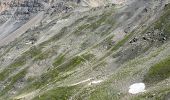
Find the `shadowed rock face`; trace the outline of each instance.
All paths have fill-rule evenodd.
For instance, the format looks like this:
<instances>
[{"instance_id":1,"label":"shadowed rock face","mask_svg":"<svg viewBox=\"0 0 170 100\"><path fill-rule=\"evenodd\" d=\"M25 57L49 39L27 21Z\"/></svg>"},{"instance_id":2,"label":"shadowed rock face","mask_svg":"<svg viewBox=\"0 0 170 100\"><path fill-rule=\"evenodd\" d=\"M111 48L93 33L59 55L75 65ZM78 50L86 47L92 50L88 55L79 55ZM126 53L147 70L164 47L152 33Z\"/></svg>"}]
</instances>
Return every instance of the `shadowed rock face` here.
<instances>
[{"instance_id":1,"label":"shadowed rock face","mask_svg":"<svg viewBox=\"0 0 170 100\"><path fill-rule=\"evenodd\" d=\"M167 99L170 93L170 66L170 29L170 5L168 0L7 0L1 0L0 7L0 99L5 100L17 99L26 100L135 100L142 99L146 100ZM131 94L129 87L135 83L142 83L142 91L136 92L139 88L133 87L132 92L136 91Z\"/></svg>"}]
</instances>

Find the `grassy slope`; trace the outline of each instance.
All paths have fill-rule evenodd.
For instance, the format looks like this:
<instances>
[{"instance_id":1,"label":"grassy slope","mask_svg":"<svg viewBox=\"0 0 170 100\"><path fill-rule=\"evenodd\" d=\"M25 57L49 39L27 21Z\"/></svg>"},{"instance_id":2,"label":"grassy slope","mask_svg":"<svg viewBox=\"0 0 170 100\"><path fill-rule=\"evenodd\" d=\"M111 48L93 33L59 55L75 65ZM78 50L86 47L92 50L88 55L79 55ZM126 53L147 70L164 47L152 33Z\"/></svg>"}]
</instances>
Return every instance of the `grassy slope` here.
<instances>
[{"instance_id":1,"label":"grassy slope","mask_svg":"<svg viewBox=\"0 0 170 100\"><path fill-rule=\"evenodd\" d=\"M133 65L128 66L133 68L131 68L129 69L128 67L116 74L116 76L114 73L113 79L110 79L110 81L104 83L96 88L90 95L90 100L117 100L125 96L127 94L123 94L117 90L113 83L115 81L120 81L126 79L126 77L131 76L131 74L133 74L135 75L137 71L134 70ZM151 67L148 72L144 77L144 82L150 84L152 84L152 86L156 85L156 83L166 79L170 77L170 58L166 58L165 60L159 62ZM168 93L170 93L170 88L164 87L166 88L154 90L154 91L155 92L151 91L145 94L138 96L136 96L132 99L137 100L163 100ZM163 31L167 38L169 38L169 22L170 20L168 19L170 14L169 8L170 6L168 5L165 9L165 14L158 19L153 25L155 29L159 29L160 30L164 29ZM112 50L115 50L121 46L125 43L126 43L130 36L130 35L124 38L124 39L114 46ZM134 62L134 66L137 64L141 65L140 64L140 62L147 62L149 59L142 61L136 61ZM151 29L149 28L148 28L147 31ZM146 32L146 30L143 31ZM152 56L155 57L155 56L156 55ZM152 94L156 93L155 94L155 95ZM132 33L131 35L133 35ZM143 35L143 32L142 33Z\"/></svg>"},{"instance_id":2,"label":"grassy slope","mask_svg":"<svg viewBox=\"0 0 170 100\"><path fill-rule=\"evenodd\" d=\"M91 59L95 60L94 55L89 53L90 54L83 54L82 57L78 56L76 56L68 60L66 58L64 54L62 54L55 58L52 64L53 68L48 70L47 72L42 74L41 76L36 79L32 79L29 84L20 91L21 94L25 92L30 92L39 89L49 83L55 81L55 82L65 80L69 75L63 76L60 74L66 73L73 70L77 67L82 65L86 60L91 60ZM25 65L26 63L25 59L30 59L35 61L36 62L46 59L49 57L49 53L45 51L45 52L42 51L42 47L49 44L50 43L57 41L68 33L68 29L69 28L65 27L60 31L60 33L48 40L49 41L44 42L38 46L34 47L33 47L28 51L23 54L24 59L18 60L11 64L9 68L12 68L12 70L5 70L1 73L0 74L0 80L4 80L13 69L18 68ZM119 94L120 91L114 87L110 81L104 83L99 86L93 88L91 92L84 90L79 94L79 100L83 99L82 95L87 94L87 97L91 100L117 100L124 96L126 94ZM161 61L150 68L149 72L147 74L144 78L144 82L149 83L155 82L159 82L169 77L170 76L169 72L170 72L169 66L170 62L170 58L168 58L163 61ZM69 87L57 87L47 91L44 93L34 98L34 100L48 100L46 99L55 100L67 100L71 96L78 91L77 86L73 87ZM94 31L99 27L104 24L109 24L113 26L115 22L112 18L110 13L108 13L101 15L98 20L92 23L79 26L76 31L72 32L77 35L81 35L81 34L84 30L89 29L92 31ZM10 78L9 79L10 83L3 91L2 89L1 95L2 95L11 89L14 84L20 79L24 77L27 72L25 68L24 70L20 72L14 76ZM164 26L165 28L164 32L168 35L170 35L166 33L170 33L169 28L170 24L165 22L169 21L166 16L170 17L169 16L169 12L162 16L160 20L156 22L155 28L162 29ZM98 60L100 61L107 57L126 43L132 37L133 33L132 33L128 35L122 40L115 45L111 47L110 46L110 51L102 58ZM113 77L117 77L117 81L120 81L127 77L132 70L133 70L133 64L129 66L129 67L122 70ZM166 93L170 90L169 89L165 89L165 90L158 91L158 94ZM100 35L103 36L110 33L109 32L110 28L105 32L104 33ZM142 98L144 98L150 94L147 95L136 97L136 100ZM84 18L80 20L83 20L87 18L82 17ZM137 73L134 70L133 74ZM92 21L95 18L91 18ZM166 23L163 26L162 23ZM168 9L170 8L165 8ZM80 21L79 19L78 22Z\"/></svg>"}]
</instances>

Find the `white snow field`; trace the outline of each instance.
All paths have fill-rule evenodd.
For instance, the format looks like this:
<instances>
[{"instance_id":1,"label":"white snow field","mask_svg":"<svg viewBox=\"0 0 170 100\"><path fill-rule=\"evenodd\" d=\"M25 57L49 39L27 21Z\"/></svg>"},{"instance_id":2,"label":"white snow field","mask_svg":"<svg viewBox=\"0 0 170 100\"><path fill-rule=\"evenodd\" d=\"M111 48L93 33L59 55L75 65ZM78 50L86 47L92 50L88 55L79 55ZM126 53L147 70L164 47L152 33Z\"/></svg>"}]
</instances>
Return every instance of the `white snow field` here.
<instances>
[{"instance_id":1,"label":"white snow field","mask_svg":"<svg viewBox=\"0 0 170 100\"><path fill-rule=\"evenodd\" d=\"M129 93L134 94L140 93L145 91L145 84L143 83L136 83L132 84L129 88Z\"/></svg>"}]
</instances>

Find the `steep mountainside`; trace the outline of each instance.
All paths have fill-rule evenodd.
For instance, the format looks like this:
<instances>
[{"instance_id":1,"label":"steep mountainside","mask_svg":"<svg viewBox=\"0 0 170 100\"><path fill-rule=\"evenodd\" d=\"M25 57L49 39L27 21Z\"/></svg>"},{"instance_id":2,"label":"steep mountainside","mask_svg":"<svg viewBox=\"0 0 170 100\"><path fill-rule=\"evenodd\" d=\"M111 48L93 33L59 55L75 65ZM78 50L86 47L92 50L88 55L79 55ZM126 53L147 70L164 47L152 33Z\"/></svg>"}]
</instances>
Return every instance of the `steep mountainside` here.
<instances>
[{"instance_id":1,"label":"steep mountainside","mask_svg":"<svg viewBox=\"0 0 170 100\"><path fill-rule=\"evenodd\" d=\"M169 100L170 96L170 4L170 0L0 0L0 100ZM134 94L129 93L129 86L134 83L143 83L147 86L142 93Z\"/></svg>"}]
</instances>

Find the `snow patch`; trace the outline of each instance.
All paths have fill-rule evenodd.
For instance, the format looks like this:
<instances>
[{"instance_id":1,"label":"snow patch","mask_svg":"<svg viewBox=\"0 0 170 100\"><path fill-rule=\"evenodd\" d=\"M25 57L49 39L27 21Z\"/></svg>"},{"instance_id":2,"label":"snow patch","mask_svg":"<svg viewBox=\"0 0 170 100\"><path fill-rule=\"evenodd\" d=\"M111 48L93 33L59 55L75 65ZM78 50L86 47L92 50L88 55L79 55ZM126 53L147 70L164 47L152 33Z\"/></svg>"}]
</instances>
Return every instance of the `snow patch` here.
<instances>
[{"instance_id":1,"label":"snow patch","mask_svg":"<svg viewBox=\"0 0 170 100\"><path fill-rule=\"evenodd\" d=\"M133 94L142 93L140 92L145 92L145 84L143 83L134 83L136 84L132 84L129 88L129 93Z\"/></svg>"},{"instance_id":2,"label":"snow patch","mask_svg":"<svg viewBox=\"0 0 170 100\"><path fill-rule=\"evenodd\" d=\"M69 85L72 86L78 85L83 83L88 82L88 85L93 85L98 84L104 81L102 80L94 80L91 78L89 78L87 79L76 83Z\"/></svg>"},{"instance_id":3,"label":"snow patch","mask_svg":"<svg viewBox=\"0 0 170 100\"><path fill-rule=\"evenodd\" d=\"M95 80L97 81L93 81L88 84L89 85L98 84L104 81L102 80Z\"/></svg>"}]
</instances>

